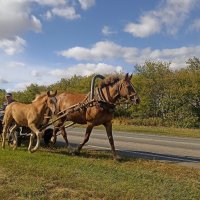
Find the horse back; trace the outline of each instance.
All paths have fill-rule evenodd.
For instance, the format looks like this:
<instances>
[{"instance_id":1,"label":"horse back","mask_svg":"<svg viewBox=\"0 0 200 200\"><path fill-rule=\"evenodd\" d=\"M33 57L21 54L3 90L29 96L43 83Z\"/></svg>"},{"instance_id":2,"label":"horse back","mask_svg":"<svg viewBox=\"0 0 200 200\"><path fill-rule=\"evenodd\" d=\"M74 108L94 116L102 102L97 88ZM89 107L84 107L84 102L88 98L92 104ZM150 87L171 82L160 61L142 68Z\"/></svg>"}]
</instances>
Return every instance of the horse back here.
<instances>
[{"instance_id":1,"label":"horse back","mask_svg":"<svg viewBox=\"0 0 200 200\"><path fill-rule=\"evenodd\" d=\"M69 107L82 102L85 100L87 95L86 94L82 94L76 93L78 94L65 93L63 93L57 96L58 102L58 107L60 111L64 110L69 108Z\"/></svg>"}]
</instances>

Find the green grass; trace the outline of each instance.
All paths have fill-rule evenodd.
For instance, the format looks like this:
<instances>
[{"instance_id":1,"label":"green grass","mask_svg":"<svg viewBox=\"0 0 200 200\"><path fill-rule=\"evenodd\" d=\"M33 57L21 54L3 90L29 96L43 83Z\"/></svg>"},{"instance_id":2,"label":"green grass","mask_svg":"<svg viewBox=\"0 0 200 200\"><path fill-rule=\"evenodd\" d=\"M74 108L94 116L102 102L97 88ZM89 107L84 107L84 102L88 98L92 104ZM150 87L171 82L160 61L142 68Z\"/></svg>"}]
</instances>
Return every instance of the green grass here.
<instances>
[{"instance_id":1,"label":"green grass","mask_svg":"<svg viewBox=\"0 0 200 200\"><path fill-rule=\"evenodd\" d=\"M138 199L145 200L167 199L178 200L195 200L199 199L200 193L200 170L183 167L173 164L165 164L160 162L137 159L132 159L124 158L121 162L113 160L110 153L85 150L80 157L71 156L65 149L53 149L55 150L42 149L33 154L28 153L24 148L14 151L8 148L5 150L0 150L0 199L17 200L25 200L30 199L34 200L69 199L86 200L94 199L115 200L113 199L122 200Z\"/></svg>"}]
</instances>

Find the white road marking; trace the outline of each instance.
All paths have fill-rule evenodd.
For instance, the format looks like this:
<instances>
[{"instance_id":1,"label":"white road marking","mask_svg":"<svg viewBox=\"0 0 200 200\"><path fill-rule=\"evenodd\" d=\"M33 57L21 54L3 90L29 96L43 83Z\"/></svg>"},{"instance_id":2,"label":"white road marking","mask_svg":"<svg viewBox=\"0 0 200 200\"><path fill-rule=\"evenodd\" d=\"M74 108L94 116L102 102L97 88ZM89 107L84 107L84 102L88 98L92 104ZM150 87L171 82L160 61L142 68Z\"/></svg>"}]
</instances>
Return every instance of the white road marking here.
<instances>
[{"instance_id":1,"label":"white road marking","mask_svg":"<svg viewBox=\"0 0 200 200\"><path fill-rule=\"evenodd\" d=\"M199 141L200 143L200 138L195 138L185 137L173 136L153 134L154 133L150 134L151 133L144 134L146 133L131 132L115 131L113 131L114 133L119 134L135 134L137 136L152 137L166 138L169 139L179 139L188 141L188 139L191 140ZM84 133L85 129L86 128L78 128L72 127L71 129L67 129L67 132L73 132L73 133L75 132ZM98 129L93 129L93 131L98 132L104 132L104 130Z\"/></svg>"},{"instance_id":2,"label":"white road marking","mask_svg":"<svg viewBox=\"0 0 200 200\"><path fill-rule=\"evenodd\" d=\"M187 142L180 141L166 140L160 139L144 138L137 138L133 136L121 136L115 135L112 137L117 138L121 138L128 139L139 140L148 141L159 142L170 143L168 142L173 143L181 144L192 145L199 146L200 148L200 143L198 144L199 143L194 143L189 141ZM105 138L107 137L103 135L98 133L94 133L91 135L96 136L94 135L99 136L103 136ZM73 131L67 131L73 133L75 132ZM77 131L80 132L82 131Z\"/></svg>"}]
</instances>

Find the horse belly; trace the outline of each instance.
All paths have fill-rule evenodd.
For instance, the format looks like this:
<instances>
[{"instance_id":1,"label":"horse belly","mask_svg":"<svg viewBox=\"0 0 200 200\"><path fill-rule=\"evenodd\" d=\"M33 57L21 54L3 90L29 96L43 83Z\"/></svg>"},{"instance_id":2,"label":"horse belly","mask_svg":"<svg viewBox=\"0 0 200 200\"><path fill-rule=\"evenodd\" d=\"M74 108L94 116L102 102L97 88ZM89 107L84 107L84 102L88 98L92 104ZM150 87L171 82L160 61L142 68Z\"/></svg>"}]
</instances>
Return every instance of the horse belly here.
<instances>
[{"instance_id":1,"label":"horse belly","mask_svg":"<svg viewBox=\"0 0 200 200\"><path fill-rule=\"evenodd\" d=\"M17 108L13 108L12 113L14 119L17 124L21 126L27 126L28 125L27 116L26 118L26 113L23 112L23 110L18 110Z\"/></svg>"},{"instance_id":2,"label":"horse belly","mask_svg":"<svg viewBox=\"0 0 200 200\"><path fill-rule=\"evenodd\" d=\"M112 120L113 115L112 112L111 112L107 110L102 110L101 108L93 107L92 108L88 108L86 114L86 120L94 124L95 126L103 124Z\"/></svg>"},{"instance_id":3,"label":"horse belly","mask_svg":"<svg viewBox=\"0 0 200 200\"><path fill-rule=\"evenodd\" d=\"M67 120L70 121L72 121L79 124L86 124L87 122L86 118L86 114L83 110L82 112L77 111L77 112L72 113L67 116Z\"/></svg>"}]
</instances>

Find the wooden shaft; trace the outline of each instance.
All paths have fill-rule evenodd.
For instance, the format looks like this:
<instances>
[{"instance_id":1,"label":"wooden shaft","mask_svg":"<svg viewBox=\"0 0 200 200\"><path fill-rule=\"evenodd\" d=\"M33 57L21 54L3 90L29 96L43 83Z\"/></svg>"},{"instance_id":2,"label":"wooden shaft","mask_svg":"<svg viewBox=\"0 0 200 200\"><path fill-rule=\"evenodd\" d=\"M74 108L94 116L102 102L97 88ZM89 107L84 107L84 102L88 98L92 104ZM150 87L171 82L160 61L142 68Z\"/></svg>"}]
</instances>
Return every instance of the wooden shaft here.
<instances>
[{"instance_id":1,"label":"wooden shaft","mask_svg":"<svg viewBox=\"0 0 200 200\"><path fill-rule=\"evenodd\" d=\"M40 128L40 132L41 131L50 125L51 125L55 122L66 116L71 112L78 111L80 109L85 107L90 104L94 102L96 100L92 99L94 100L88 102L81 105L82 104L76 104L63 111L59 112L59 113L66 112L60 116L56 119L45 125ZM69 111L71 110L69 109L75 109L73 110Z\"/></svg>"}]
</instances>

